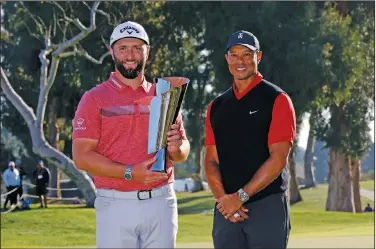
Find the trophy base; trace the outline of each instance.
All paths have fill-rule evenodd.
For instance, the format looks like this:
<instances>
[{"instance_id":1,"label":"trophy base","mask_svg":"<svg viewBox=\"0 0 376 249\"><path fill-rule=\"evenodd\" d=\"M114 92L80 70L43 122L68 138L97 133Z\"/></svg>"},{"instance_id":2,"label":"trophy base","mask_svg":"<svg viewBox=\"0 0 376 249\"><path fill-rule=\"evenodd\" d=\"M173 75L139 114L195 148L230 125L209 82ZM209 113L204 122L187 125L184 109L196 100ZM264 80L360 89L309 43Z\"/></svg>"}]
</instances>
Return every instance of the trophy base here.
<instances>
[{"instance_id":1,"label":"trophy base","mask_svg":"<svg viewBox=\"0 0 376 249\"><path fill-rule=\"evenodd\" d=\"M154 163L150 169L151 171L158 172L162 172L167 173L166 156L166 148L161 148L156 154L157 161Z\"/></svg>"}]
</instances>

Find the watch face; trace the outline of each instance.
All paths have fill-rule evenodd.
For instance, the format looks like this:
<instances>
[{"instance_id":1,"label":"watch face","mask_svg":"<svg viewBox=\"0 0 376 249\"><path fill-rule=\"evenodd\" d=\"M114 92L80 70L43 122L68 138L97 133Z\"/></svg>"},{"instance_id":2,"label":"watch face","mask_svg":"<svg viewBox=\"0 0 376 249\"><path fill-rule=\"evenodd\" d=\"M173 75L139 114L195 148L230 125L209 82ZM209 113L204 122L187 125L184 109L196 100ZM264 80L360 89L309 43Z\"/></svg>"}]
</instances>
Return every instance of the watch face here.
<instances>
[{"instance_id":1,"label":"watch face","mask_svg":"<svg viewBox=\"0 0 376 249\"><path fill-rule=\"evenodd\" d=\"M127 172L125 173L125 177L128 181L129 180L131 179L131 175Z\"/></svg>"},{"instance_id":2,"label":"watch face","mask_svg":"<svg viewBox=\"0 0 376 249\"><path fill-rule=\"evenodd\" d=\"M131 168L129 167L128 166L125 172L124 176L126 180L131 180L132 179Z\"/></svg>"},{"instance_id":3,"label":"watch face","mask_svg":"<svg viewBox=\"0 0 376 249\"><path fill-rule=\"evenodd\" d=\"M241 191L240 194L239 198L240 198L241 201L247 201L248 200L248 196L246 192L245 191Z\"/></svg>"}]
</instances>

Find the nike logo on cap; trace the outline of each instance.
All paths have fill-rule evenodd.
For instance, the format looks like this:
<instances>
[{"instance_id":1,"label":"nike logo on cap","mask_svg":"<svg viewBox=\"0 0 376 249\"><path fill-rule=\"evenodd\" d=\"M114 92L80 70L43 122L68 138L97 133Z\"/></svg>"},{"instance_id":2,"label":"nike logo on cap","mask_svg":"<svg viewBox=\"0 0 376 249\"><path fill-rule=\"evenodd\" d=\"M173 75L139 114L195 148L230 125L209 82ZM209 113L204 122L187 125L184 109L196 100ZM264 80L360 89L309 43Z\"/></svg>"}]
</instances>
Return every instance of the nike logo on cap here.
<instances>
[{"instance_id":1,"label":"nike logo on cap","mask_svg":"<svg viewBox=\"0 0 376 249\"><path fill-rule=\"evenodd\" d=\"M254 111L251 110L249 113L249 114L253 114L257 112L258 112L258 110Z\"/></svg>"}]
</instances>

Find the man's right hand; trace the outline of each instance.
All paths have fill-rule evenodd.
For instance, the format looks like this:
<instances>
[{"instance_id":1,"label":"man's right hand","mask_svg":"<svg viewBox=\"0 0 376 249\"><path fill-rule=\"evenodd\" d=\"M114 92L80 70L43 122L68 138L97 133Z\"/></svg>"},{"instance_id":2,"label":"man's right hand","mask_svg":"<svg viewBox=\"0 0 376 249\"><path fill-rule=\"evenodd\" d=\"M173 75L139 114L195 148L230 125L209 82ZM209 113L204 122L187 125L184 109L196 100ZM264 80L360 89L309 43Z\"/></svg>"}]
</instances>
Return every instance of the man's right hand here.
<instances>
[{"instance_id":1,"label":"man's right hand","mask_svg":"<svg viewBox=\"0 0 376 249\"><path fill-rule=\"evenodd\" d=\"M167 174L163 172L155 172L150 170L151 167L153 163L157 161L156 156L152 158L141 162L141 163L133 165L132 168L132 179L139 182L146 184L144 185L157 181L164 180L168 178Z\"/></svg>"},{"instance_id":2,"label":"man's right hand","mask_svg":"<svg viewBox=\"0 0 376 249\"><path fill-rule=\"evenodd\" d=\"M231 216L229 219L230 221L234 223L243 221L249 218L247 214L246 214L249 210L242 206L236 213L238 213L239 216L235 217L236 216Z\"/></svg>"}]
</instances>

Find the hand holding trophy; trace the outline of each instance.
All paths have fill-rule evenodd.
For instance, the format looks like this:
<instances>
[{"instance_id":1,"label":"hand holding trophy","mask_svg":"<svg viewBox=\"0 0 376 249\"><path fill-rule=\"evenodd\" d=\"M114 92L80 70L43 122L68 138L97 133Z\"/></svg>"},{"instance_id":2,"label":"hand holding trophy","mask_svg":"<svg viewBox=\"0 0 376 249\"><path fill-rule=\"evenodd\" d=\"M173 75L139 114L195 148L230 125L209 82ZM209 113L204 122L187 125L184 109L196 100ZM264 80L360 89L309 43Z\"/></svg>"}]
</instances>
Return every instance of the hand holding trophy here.
<instances>
[{"instance_id":1,"label":"hand holding trophy","mask_svg":"<svg viewBox=\"0 0 376 249\"><path fill-rule=\"evenodd\" d=\"M149 128L148 151L149 154L156 152L157 161L151 166L150 171L167 172L166 166L167 158L167 152L172 153L178 150L182 142L181 134L179 132L179 125L175 124L179 112L182 104L189 81L189 79L181 77L169 77L165 78L160 78L156 79L156 96L151 100L150 107Z\"/></svg>"}]
</instances>

